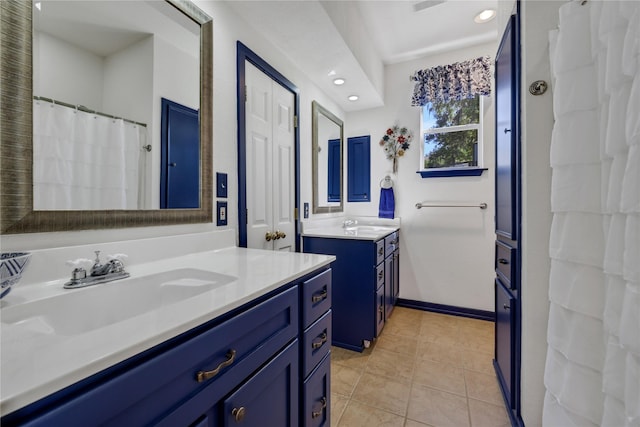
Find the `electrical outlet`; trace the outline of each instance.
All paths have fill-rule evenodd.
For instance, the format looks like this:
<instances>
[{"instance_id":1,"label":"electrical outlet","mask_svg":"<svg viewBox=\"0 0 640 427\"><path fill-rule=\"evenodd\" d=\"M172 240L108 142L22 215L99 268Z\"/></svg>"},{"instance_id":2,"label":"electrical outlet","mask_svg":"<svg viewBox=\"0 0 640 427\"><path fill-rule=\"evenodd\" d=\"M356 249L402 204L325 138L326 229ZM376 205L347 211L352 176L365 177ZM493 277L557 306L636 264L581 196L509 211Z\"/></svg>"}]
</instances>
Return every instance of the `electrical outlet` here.
<instances>
[{"instance_id":1,"label":"electrical outlet","mask_svg":"<svg viewBox=\"0 0 640 427\"><path fill-rule=\"evenodd\" d=\"M223 202L219 201L217 203L217 226L226 226L227 224L227 202Z\"/></svg>"}]
</instances>

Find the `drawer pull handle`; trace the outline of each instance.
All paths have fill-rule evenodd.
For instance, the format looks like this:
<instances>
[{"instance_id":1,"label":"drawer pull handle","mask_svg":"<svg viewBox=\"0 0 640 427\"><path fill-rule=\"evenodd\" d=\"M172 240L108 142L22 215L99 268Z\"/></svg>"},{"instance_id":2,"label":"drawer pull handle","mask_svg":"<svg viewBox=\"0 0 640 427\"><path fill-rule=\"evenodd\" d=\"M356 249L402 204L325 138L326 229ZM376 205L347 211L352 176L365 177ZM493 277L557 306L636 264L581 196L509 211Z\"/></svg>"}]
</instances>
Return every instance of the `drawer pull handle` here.
<instances>
[{"instance_id":1,"label":"drawer pull handle","mask_svg":"<svg viewBox=\"0 0 640 427\"><path fill-rule=\"evenodd\" d=\"M382 246L378 251L378 255L383 255L384 251L384 249Z\"/></svg>"},{"instance_id":2,"label":"drawer pull handle","mask_svg":"<svg viewBox=\"0 0 640 427\"><path fill-rule=\"evenodd\" d=\"M199 371L196 377L198 382L202 382L207 380L215 376L224 368L234 363L236 354L236 350L232 349L226 353L227 359L219 364L215 369L208 371Z\"/></svg>"},{"instance_id":3,"label":"drawer pull handle","mask_svg":"<svg viewBox=\"0 0 640 427\"><path fill-rule=\"evenodd\" d=\"M384 275L384 271L382 270L378 272L378 279L382 279L382 278Z\"/></svg>"},{"instance_id":4,"label":"drawer pull handle","mask_svg":"<svg viewBox=\"0 0 640 427\"><path fill-rule=\"evenodd\" d=\"M232 413L236 422L238 423L242 422L245 416L246 412L245 408L243 407L239 407L241 408L233 408Z\"/></svg>"},{"instance_id":5,"label":"drawer pull handle","mask_svg":"<svg viewBox=\"0 0 640 427\"><path fill-rule=\"evenodd\" d=\"M505 310L509 310L510 308L510 306L505 303L504 305L503 303L503 307Z\"/></svg>"},{"instance_id":6,"label":"drawer pull handle","mask_svg":"<svg viewBox=\"0 0 640 427\"><path fill-rule=\"evenodd\" d=\"M316 418L322 415L322 414L324 410L327 406L327 399L326 397L322 397L322 398L320 401L322 405L319 411L313 411L312 414L312 418Z\"/></svg>"},{"instance_id":7,"label":"drawer pull handle","mask_svg":"<svg viewBox=\"0 0 640 427\"><path fill-rule=\"evenodd\" d=\"M507 259L503 258L499 258L498 261L501 264L509 264L509 261Z\"/></svg>"},{"instance_id":8,"label":"drawer pull handle","mask_svg":"<svg viewBox=\"0 0 640 427\"><path fill-rule=\"evenodd\" d=\"M312 349L317 349L323 346L323 345L327 340L327 334L328 333L324 332L322 334L318 336L320 339L320 341L318 341L312 342Z\"/></svg>"},{"instance_id":9,"label":"drawer pull handle","mask_svg":"<svg viewBox=\"0 0 640 427\"><path fill-rule=\"evenodd\" d=\"M328 293L327 289L325 289L319 293L312 295L312 303L317 303L327 298L328 294Z\"/></svg>"}]
</instances>

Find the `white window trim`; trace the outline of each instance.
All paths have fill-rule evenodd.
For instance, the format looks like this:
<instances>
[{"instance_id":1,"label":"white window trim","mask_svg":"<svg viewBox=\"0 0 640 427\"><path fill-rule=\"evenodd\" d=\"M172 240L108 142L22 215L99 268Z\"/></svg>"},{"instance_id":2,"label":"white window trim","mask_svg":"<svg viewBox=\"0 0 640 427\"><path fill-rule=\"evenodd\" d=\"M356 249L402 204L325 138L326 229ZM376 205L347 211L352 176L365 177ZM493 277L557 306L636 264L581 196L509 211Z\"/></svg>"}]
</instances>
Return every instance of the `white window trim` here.
<instances>
[{"instance_id":1,"label":"white window trim","mask_svg":"<svg viewBox=\"0 0 640 427\"><path fill-rule=\"evenodd\" d=\"M478 135L477 152L477 166L463 166L455 167L456 169L475 168L483 168L483 159L484 145L483 141L484 117L484 100L485 96L481 95L479 97L479 122L475 124L460 125L448 127L434 128L424 129L423 124L423 110L424 106L419 109L420 129L420 156L419 160L420 164L419 171L432 171L444 168L424 168L424 161L425 153L424 150L424 136L428 134L434 134L445 133L469 130L477 130Z\"/></svg>"}]
</instances>

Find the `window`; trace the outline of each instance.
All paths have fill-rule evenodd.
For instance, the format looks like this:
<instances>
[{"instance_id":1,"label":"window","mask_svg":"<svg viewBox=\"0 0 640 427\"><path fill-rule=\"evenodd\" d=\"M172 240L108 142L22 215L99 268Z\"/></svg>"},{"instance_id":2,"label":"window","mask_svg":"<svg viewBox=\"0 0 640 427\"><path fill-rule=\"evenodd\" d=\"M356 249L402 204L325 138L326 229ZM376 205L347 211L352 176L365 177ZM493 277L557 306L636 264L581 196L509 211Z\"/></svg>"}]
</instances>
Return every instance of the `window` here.
<instances>
[{"instance_id":1,"label":"window","mask_svg":"<svg viewBox=\"0 0 640 427\"><path fill-rule=\"evenodd\" d=\"M456 100L427 102L421 109L421 132L422 138L420 171L428 171L443 168L470 168L477 170L479 166L480 151L482 135L482 97L478 95L472 98Z\"/></svg>"}]
</instances>

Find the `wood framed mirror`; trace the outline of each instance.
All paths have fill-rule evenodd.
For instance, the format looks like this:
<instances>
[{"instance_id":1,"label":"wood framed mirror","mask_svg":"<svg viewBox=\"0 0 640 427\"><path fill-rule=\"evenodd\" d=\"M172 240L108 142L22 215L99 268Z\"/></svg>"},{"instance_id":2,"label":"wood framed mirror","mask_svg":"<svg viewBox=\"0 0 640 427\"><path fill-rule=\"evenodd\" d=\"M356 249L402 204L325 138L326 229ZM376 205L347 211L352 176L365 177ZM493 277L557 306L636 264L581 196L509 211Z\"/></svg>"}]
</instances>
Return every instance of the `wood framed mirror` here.
<instances>
[{"instance_id":1,"label":"wood framed mirror","mask_svg":"<svg viewBox=\"0 0 640 427\"><path fill-rule=\"evenodd\" d=\"M187 0L165 0L167 4L179 11L183 19L195 22L199 27L199 159L200 175L199 202L197 208L179 209L120 209L98 210L34 210L33 129L33 74L33 15L34 9L32 1L0 1L0 18L2 22L0 40L2 50L0 68L2 89L0 127L0 183L2 190L0 198L0 234L11 234L75 230L119 228L212 222L212 144L213 66L212 38L213 26L211 18Z\"/></svg>"},{"instance_id":2,"label":"wood framed mirror","mask_svg":"<svg viewBox=\"0 0 640 427\"><path fill-rule=\"evenodd\" d=\"M343 184L343 121L317 102L313 100L312 105L312 157L313 213L323 213L342 212L344 203Z\"/></svg>"}]
</instances>

